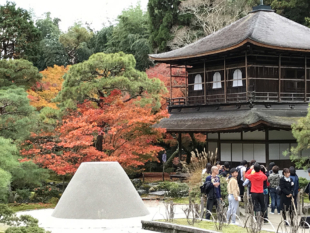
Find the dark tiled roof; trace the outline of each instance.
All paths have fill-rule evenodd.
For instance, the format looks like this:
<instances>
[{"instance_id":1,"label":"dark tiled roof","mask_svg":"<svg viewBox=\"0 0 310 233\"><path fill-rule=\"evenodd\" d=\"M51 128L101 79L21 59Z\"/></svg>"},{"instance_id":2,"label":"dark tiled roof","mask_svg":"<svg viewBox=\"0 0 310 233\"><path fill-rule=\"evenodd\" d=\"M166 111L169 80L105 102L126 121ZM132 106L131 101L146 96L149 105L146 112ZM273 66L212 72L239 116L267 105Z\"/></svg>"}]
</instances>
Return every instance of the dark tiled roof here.
<instances>
[{"instance_id":1,"label":"dark tiled roof","mask_svg":"<svg viewBox=\"0 0 310 233\"><path fill-rule=\"evenodd\" d=\"M257 106L253 108L246 108L236 109L236 107L229 109L222 109L217 110L213 108L200 109L198 112L196 109L184 109L180 112L177 110L173 110L169 118L162 119L155 127L166 128L168 132L222 132L229 131L254 130L264 126L276 129L290 129L292 124L297 122L298 119L307 115L307 105L298 106L292 109L287 105L285 106L277 106L270 108L265 108L265 106Z\"/></svg>"},{"instance_id":2,"label":"dark tiled roof","mask_svg":"<svg viewBox=\"0 0 310 233\"><path fill-rule=\"evenodd\" d=\"M153 54L149 55L151 59L164 61L189 58L190 57L197 57L235 48L240 46L247 42L269 47L291 50L300 50L310 52L310 28L304 26L279 15L273 12L263 11L260 11L251 13L237 21L210 35L182 48L168 52L159 54Z\"/></svg>"}]
</instances>

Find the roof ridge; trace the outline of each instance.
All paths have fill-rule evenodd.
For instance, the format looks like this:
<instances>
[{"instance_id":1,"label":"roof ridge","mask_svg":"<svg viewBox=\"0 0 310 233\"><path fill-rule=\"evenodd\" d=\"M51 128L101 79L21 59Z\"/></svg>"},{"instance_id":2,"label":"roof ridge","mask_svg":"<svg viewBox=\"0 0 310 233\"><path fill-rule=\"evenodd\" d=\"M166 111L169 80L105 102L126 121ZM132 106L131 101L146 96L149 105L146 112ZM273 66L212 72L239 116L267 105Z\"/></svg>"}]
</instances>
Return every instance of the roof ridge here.
<instances>
[{"instance_id":1,"label":"roof ridge","mask_svg":"<svg viewBox=\"0 0 310 233\"><path fill-rule=\"evenodd\" d=\"M257 27L256 27L260 18L261 17L259 17L262 11L256 11L258 12L253 12L256 16L257 14L257 16L254 26L252 28L251 32L248 36L247 38L252 39L254 38L252 37L254 33L254 31L255 31ZM269 11L268 13L270 13Z\"/></svg>"}]
</instances>

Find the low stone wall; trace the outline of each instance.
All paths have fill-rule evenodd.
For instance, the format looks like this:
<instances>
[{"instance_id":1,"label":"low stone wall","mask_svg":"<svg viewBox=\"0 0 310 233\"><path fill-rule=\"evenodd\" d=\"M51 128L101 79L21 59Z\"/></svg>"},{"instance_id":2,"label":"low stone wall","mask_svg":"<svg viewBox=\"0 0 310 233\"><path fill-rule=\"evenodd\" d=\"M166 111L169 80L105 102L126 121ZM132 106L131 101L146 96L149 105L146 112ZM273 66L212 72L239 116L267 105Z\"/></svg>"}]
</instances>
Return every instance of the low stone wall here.
<instances>
[{"instance_id":1,"label":"low stone wall","mask_svg":"<svg viewBox=\"0 0 310 233\"><path fill-rule=\"evenodd\" d=\"M178 225L176 224L163 222L149 221L143 221L142 219L142 227L143 229L153 231L165 233L217 233L216 231L206 230L201 229L199 228L187 226Z\"/></svg>"}]
</instances>

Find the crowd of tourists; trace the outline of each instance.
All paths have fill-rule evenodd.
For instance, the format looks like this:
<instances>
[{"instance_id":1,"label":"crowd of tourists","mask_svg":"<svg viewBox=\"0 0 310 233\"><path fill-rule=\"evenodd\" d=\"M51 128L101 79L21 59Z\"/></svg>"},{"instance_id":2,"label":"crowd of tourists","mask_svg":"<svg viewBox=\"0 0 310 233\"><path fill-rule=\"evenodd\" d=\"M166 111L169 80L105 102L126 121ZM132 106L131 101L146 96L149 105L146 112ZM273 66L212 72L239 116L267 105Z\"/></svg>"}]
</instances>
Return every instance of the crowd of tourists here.
<instances>
[{"instance_id":1,"label":"crowd of tourists","mask_svg":"<svg viewBox=\"0 0 310 233\"><path fill-rule=\"evenodd\" d=\"M274 162L269 163L268 169L253 160L249 163L244 159L237 168L230 168L229 162L225 162L223 166L219 161L213 167L209 162L202 172L203 174L207 173L208 175L202 188L207 195L207 200L206 209L207 207L206 219L210 219L213 206L219 207L218 206L222 201L220 178L221 176L226 178L228 182L227 187L229 205L227 213L227 220L232 223L236 223L236 217L239 206L239 201L243 202L245 198L253 204L253 211L261 214L265 222L268 222L268 212L269 202L271 198L270 210L269 214L281 214L286 221L286 211L292 216L294 207L297 208L297 197L299 189L299 179L293 166L289 168L284 168L280 175L279 168ZM304 191L309 194L308 188ZM309 167L308 172L310 177L310 169Z\"/></svg>"}]
</instances>

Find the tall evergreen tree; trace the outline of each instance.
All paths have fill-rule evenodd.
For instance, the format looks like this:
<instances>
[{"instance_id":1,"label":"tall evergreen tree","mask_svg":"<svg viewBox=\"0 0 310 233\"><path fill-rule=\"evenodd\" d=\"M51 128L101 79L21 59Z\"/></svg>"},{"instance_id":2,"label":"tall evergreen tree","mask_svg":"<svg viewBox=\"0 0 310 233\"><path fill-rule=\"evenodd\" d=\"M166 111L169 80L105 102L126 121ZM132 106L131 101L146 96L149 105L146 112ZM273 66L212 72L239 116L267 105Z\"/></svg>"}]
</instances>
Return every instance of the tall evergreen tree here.
<instances>
[{"instance_id":1,"label":"tall evergreen tree","mask_svg":"<svg viewBox=\"0 0 310 233\"><path fill-rule=\"evenodd\" d=\"M35 27L30 14L26 10L16 7L16 4L11 2L7 2L6 5L0 5L0 59L4 59L11 58L16 59L23 58L28 60L34 62L38 59L39 55L39 43L41 39L41 35L38 29Z\"/></svg>"},{"instance_id":2,"label":"tall evergreen tree","mask_svg":"<svg viewBox=\"0 0 310 233\"><path fill-rule=\"evenodd\" d=\"M310 26L310 20L309 22L310 14L310 4L309 0L267 0L265 4L270 4L275 11L279 14L296 22L305 25Z\"/></svg>"},{"instance_id":3,"label":"tall evergreen tree","mask_svg":"<svg viewBox=\"0 0 310 233\"><path fill-rule=\"evenodd\" d=\"M59 66L64 65L64 66L68 64L68 56L63 46L59 41L59 39L61 32L59 28L59 22L62 21L58 18L52 18L50 12L45 13L45 17L36 21L36 27L41 31L42 40L40 43L40 58L34 65L41 71L48 67L53 67L54 64Z\"/></svg>"},{"instance_id":4,"label":"tall evergreen tree","mask_svg":"<svg viewBox=\"0 0 310 233\"><path fill-rule=\"evenodd\" d=\"M87 43L90 41L93 36L93 32L88 29L84 27L79 23L75 23L74 26L70 27L67 32L60 35L59 39L60 43L64 46L66 52L69 58L69 63L72 64L76 64L85 60L87 60L92 53L92 50L89 48Z\"/></svg>"},{"instance_id":5,"label":"tall evergreen tree","mask_svg":"<svg viewBox=\"0 0 310 233\"><path fill-rule=\"evenodd\" d=\"M136 68L141 71L145 71L153 63L148 59L148 55L151 51L149 40L148 14L142 11L140 4L135 7L131 7L128 9L123 11L121 15L118 16L118 24L114 27L112 36L110 38L107 43L107 47L106 52L110 53L121 52L134 55L136 62Z\"/></svg>"},{"instance_id":6,"label":"tall evergreen tree","mask_svg":"<svg viewBox=\"0 0 310 233\"><path fill-rule=\"evenodd\" d=\"M149 0L148 4L149 22L149 26L151 34L150 35L150 42L152 47L155 52L164 52L169 50L167 45L168 41L172 40L173 36L170 32L171 28L175 25L188 25L192 16L189 14L180 14L179 6L182 0Z\"/></svg>"}]
</instances>

